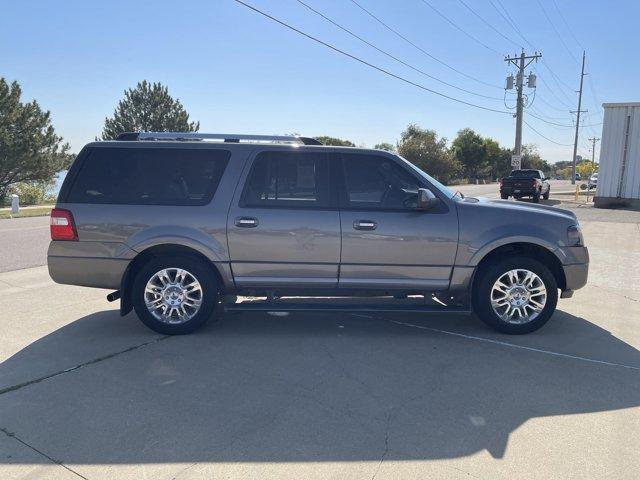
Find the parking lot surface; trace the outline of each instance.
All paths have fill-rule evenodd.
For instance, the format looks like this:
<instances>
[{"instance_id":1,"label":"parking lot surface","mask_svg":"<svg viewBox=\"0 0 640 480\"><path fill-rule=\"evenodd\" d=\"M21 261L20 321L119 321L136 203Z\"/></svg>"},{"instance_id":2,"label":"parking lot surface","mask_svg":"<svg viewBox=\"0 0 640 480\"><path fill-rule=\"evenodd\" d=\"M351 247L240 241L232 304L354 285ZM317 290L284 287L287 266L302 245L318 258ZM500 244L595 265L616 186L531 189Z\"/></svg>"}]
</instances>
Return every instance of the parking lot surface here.
<instances>
[{"instance_id":1,"label":"parking lot surface","mask_svg":"<svg viewBox=\"0 0 640 480\"><path fill-rule=\"evenodd\" d=\"M291 478L346 479L423 478L638 478L640 461L640 212L602 210L562 203L578 214L591 254L590 282L571 299L560 300L556 314L542 330L526 336L510 337L490 331L474 317L403 314L294 313L284 317L255 312L229 315L194 335L168 338L147 330L133 314L120 318L115 305L105 302L105 291L53 284L44 266L0 272L0 298L4 299L0 328L0 478L100 479Z\"/></svg>"}]
</instances>

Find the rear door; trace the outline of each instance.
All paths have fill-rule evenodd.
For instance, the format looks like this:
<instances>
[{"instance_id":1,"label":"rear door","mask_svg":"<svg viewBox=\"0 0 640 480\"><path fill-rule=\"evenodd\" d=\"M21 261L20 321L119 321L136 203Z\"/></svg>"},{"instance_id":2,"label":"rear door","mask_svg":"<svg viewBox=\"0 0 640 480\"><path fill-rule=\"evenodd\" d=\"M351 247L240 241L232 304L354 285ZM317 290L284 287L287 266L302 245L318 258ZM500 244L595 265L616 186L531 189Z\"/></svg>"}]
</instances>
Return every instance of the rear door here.
<instances>
[{"instance_id":1,"label":"rear door","mask_svg":"<svg viewBox=\"0 0 640 480\"><path fill-rule=\"evenodd\" d=\"M336 200L329 182L329 159L322 150L287 149L270 149L257 153L243 177L234 199L228 216L227 225L230 259L235 281L239 287L336 287L340 254L340 223Z\"/></svg>"},{"instance_id":2,"label":"rear door","mask_svg":"<svg viewBox=\"0 0 640 480\"><path fill-rule=\"evenodd\" d=\"M416 209L418 187L428 188L437 196L443 195L398 158L376 154L355 154L343 154L344 186L340 201L341 207L342 247L339 286L346 288L399 289L413 289L417 291L448 288L457 249L458 231L457 211L452 202L441 199L440 205L432 210L426 211Z\"/></svg>"}]
</instances>

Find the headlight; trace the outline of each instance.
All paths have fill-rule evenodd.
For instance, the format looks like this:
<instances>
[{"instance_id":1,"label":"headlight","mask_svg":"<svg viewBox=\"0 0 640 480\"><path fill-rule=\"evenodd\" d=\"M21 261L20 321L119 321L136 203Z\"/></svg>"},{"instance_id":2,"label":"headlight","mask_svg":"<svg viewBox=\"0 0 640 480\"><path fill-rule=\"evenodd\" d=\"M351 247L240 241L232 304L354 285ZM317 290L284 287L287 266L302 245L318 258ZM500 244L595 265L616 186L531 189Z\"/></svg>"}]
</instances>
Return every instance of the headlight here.
<instances>
[{"instance_id":1,"label":"headlight","mask_svg":"<svg viewBox=\"0 0 640 480\"><path fill-rule=\"evenodd\" d=\"M572 225L567 228L567 236L568 242L566 243L570 246L582 246L584 243L582 234L581 229L579 225Z\"/></svg>"}]
</instances>

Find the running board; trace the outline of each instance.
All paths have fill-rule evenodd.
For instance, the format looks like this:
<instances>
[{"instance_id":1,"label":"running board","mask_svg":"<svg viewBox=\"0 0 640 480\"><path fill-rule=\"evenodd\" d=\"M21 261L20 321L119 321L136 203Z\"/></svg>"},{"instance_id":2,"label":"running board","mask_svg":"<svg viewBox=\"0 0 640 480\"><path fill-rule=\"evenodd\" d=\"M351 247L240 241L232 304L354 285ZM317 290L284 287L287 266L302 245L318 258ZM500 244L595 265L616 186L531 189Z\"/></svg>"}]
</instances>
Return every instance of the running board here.
<instances>
[{"instance_id":1,"label":"running board","mask_svg":"<svg viewBox=\"0 0 640 480\"><path fill-rule=\"evenodd\" d=\"M366 312L397 312L420 313L457 314L470 314L471 310L466 307L450 307L434 305L422 305L418 304L410 305L376 304L340 304L325 302L326 303L281 302L256 301L252 302L243 302L224 305L224 309L229 312L236 311L280 311L284 312L301 311Z\"/></svg>"}]
</instances>

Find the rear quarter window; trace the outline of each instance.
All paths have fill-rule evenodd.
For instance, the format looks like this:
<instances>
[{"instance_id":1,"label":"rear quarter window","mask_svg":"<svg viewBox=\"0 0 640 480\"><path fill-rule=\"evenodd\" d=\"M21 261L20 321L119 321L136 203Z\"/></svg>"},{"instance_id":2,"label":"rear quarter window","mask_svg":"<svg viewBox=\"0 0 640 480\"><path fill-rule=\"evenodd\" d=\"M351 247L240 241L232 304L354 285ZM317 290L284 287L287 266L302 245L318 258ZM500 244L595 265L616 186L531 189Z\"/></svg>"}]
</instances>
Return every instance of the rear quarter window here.
<instances>
[{"instance_id":1,"label":"rear quarter window","mask_svg":"<svg viewBox=\"0 0 640 480\"><path fill-rule=\"evenodd\" d=\"M94 147L87 153L64 201L72 203L149 205L204 205L210 202L216 190L231 154L229 150L207 149L155 148L126 148Z\"/></svg>"}]
</instances>

